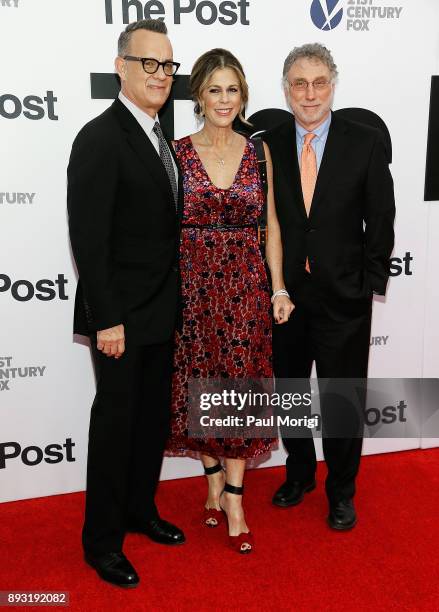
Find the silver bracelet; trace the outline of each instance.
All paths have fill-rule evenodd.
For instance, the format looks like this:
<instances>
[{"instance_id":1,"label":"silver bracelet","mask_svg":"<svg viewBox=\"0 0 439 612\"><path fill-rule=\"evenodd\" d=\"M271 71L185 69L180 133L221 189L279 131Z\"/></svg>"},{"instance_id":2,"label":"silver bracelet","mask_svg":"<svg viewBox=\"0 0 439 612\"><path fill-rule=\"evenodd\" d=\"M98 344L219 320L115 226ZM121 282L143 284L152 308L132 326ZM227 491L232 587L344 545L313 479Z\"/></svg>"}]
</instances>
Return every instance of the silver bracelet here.
<instances>
[{"instance_id":1,"label":"silver bracelet","mask_svg":"<svg viewBox=\"0 0 439 612\"><path fill-rule=\"evenodd\" d=\"M274 292L271 298L271 302L272 304L274 303L274 299L278 296L282 296L281 295L285 296L289 298L290 297L289 294L285 288L283 288Z\"/></svg>"}]
</instances>

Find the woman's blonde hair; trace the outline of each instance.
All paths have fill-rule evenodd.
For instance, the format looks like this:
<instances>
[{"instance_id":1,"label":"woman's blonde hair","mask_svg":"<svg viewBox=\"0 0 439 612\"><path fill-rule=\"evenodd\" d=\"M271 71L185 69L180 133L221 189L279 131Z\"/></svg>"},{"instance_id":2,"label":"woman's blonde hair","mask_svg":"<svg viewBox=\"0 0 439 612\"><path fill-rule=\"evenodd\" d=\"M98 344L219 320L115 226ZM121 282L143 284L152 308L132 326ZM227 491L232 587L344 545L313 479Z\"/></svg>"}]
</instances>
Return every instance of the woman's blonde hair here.
<instances>
[{"instance_id":1,"label":"woman's blonde hair","mask_svg":"<svg viewBox=\"0 0 439 612\"><path fill-rule=\"evenodd\" d=\"M248 87L242 66L238 59L229 51L221 48L215 48L201 55L196 61L192 69L190 80L190 86L192 98L195 104L194 109L195 114L199 117L203 116L201 104L201 95L206 88L211 77L214 72L219 69L229 68L233 70L238 78L241 94L241 108L238 116L242 122L248 124L244 117L243 113L248 100Z\"/></svg>"}]
</instances>

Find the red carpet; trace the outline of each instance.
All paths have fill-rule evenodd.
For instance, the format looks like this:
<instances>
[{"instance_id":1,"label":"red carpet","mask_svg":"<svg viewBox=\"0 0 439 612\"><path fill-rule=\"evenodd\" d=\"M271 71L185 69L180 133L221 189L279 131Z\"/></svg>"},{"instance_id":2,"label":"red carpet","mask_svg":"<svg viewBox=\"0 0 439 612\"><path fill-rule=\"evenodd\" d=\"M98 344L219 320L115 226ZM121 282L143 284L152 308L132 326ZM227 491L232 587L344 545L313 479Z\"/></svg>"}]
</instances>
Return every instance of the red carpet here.
<instances>
[{"instance_id":1,"label":"red carpet","mask_svg":"<svg viewBox=\"0 0 439 612\"><path fill-rule=\"evenodd\" d=\"M439 501L439 449L363 457L356 499L359 522L353 532L335 533L326 526L326 502L323 491L324 465L319 465L317 490L307 496L299 507L279 510L270 504L271 494L283 478L283 468L274 468L251 471L247 474L245 503L249 524L256 537L256 551L249 556L241 556L226 548L226 533L223 525L216 530L205 529L198 524L205 493L205 481L201 478L165 482L160 485L158 505L164 518L175 522L185 530L188 543L174 549L154 544L140 534L127 536L124 550L139 572L142 582L136 590L122 590L102 582L82 561L80 535L84 494L66 495L0 505L0 590L65 590L70 592L70 611L210 611L229 610L264 611L279 610L312 612L319 611L439 611L438 519Z\"/></svg>"}]
</instances>

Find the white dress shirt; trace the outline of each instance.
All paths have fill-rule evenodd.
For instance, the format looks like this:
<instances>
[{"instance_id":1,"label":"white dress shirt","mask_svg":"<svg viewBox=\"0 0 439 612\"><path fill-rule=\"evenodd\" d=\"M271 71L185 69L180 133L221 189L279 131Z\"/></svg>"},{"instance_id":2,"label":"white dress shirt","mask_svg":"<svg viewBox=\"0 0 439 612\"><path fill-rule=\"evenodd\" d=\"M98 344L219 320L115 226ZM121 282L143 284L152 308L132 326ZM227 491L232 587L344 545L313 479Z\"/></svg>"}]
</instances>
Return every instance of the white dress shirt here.
<instances>
[{"instance_id":1,"label":"white dress shirt","mask_svg":"<svg viewBox=\"0 0 439 612\"><path fill-rule=\"evenodd\" d=\"M143 111L126 97L122 92L119 92L118 98L133 115L138 122L153 145L158 155L159 155L159 142L157 136L153 130L155 123L160 121L157 114L155 118L153 118ZM178 187L178 172L177 167L171 152L171 157L172 161L177 184Z\"/></svg>"}]
</instances>

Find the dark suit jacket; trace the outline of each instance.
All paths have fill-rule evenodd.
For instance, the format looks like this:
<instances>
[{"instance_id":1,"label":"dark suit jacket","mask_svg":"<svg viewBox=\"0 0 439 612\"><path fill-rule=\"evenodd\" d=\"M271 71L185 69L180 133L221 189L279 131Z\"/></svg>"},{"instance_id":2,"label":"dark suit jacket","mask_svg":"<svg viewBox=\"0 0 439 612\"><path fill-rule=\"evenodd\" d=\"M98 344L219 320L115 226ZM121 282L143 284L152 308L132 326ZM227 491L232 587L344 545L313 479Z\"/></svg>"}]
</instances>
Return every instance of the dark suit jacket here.
<instances>
[{"instance_id":1,"label":"dark suit jacket","mask_svg":"<svg viewBox=\"0 0 439 612\"><path fill-rule=\"evenodd\" d=\"M304 264L308 256L312 281L322 302L335 317L356 316L370 308L372 293L384 294L389 275L389 260L394 244L393 224L395 212L393 184L379 130L337 117L333 114L315 189L309 217L306 215L301 187L294 118L263 135L270 149L273 162L275 201L282 234L284 275L286 286L293 300L299 299L305 276Z\"/></svg>"},{"instance_id":2,"label":"dark suit jacket","mask_svg":"<svg viewBox=\"0 0 439 612\"><path fill-rule=\"evenodd\" d=\"M85 334L124 323L127 337L137 344L151 344L167 341L173 335L178 307L179 285L178 257L179 221L175 208L171 186L165 168L152 144L135 118L117 98L110 108L84 126L74 141L68 168L68 204L70 239L79 275L75 305L74 332Z\"/></svg>"}]
</instances>

